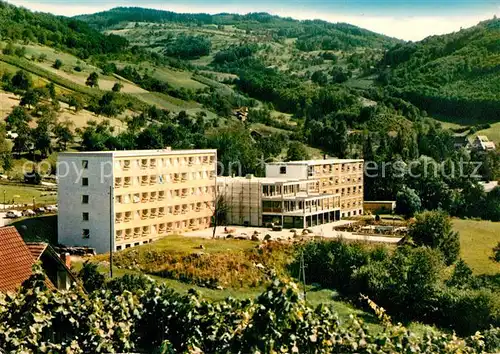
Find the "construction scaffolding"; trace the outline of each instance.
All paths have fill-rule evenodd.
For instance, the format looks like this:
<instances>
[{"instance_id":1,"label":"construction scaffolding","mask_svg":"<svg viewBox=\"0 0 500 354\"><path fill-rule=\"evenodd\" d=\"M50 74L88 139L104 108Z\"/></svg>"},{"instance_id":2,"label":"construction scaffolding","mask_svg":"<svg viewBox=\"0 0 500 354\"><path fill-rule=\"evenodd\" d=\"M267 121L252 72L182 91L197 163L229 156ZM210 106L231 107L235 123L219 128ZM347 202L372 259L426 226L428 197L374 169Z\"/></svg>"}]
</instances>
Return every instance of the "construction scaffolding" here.
<instances>
[{"instance_id":1,"label":"construction scaffolding","mask_svg":"<svg viewBox=\"0 0 500 354\"><path fill-rule=\"evenodd\" d=\"M222 196L228 208L227 213L227 223L230 225L257 226L262 226L261 210L262 204L262 188L260 179L251 175L244 177L218 177L217 184L218 196Z\"/></svg>"}]
</instances>

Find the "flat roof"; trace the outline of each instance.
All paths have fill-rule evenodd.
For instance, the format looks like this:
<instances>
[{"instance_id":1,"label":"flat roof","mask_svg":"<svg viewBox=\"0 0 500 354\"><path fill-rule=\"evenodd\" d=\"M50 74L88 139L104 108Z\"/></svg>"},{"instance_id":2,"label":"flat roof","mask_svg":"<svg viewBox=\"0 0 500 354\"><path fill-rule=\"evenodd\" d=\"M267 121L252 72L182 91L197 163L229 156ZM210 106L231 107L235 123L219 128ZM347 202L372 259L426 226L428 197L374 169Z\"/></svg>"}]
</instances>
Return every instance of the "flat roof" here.
<instances>
[{"instance_id":1,"label":"flat roof","mask_svg":"<svg viewBox=\"0 0 500 354\"><path fill-rule=\"evenodd\" d=\"M218 153L216 149L202 149L182 150L160 149L153 149L149 150L125 150L103 151L94 151L72 152L65 152L59 153L59 156L96 156L109 155L115 157L130 157L149 156L172 155L178 155L201 154L207 154L209 153L214 154Z\"/></svg>"},{"instance_id":2,"label":"flat roof","mask_svg":"<svg viewBox=\"0 0 500 354\"><path fill-rule=\"evenodd\" d=\"M302 160L298 161L280 162L274 162L266 163L266 165L281 165L279 166L288 165L306 165L310 166L315 165L334 164L349 163L360 162L364 162L364 160L362 159L317 159L315 160Z\"/></svg>"},{"instance_id":3,"label":"flat roof","mask_svg":"<svg viewBox=\"0 0 500 354\"><path fill-rule=\"evenodd\" d=\"M250 177L236 176L238 177L224 176L217 176L217 181L222 181L228 183L235 182L239 182L243 183L247 182L257 182L265 184L284 183L314 183L314 181L305 179L280 177L256 177L254 176Z\"/></svg>"}]
</instances>

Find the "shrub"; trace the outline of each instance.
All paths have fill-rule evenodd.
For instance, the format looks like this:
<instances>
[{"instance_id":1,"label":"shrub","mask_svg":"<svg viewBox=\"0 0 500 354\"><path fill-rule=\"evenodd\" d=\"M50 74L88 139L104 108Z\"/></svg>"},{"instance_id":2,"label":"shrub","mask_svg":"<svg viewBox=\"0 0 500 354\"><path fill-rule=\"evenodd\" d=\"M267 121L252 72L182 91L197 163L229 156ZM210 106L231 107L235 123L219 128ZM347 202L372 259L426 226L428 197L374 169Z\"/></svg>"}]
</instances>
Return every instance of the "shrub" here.
<instances>
[{"instance_id":1,"label":"shrub","mask_svg":"<svg viewBox=\"0 0 500 354\"><path fill-rule=\"evenodd\" d=\"M438 250L443 254L446 264L449 265L457 260L460 250L459 234L453 231L451 220L447 214L443 211L427 211L417 215L415 223L410 226L409 235L417 245L425 245Z\"/></svg>"},{"instance_id":2,"label":"shrub","mask_svg":"<svg viewBox=\"0 0 500 354\"><path fill-rule=\"evenodd\" d=\"M56 69L60 69L63 65L62 61L60 59L56 59L53 65L54 68Z\"/></svg>"},{"instance_id":3,"label":"shrub","mask_svg":"<svg viewBox=\"0 0 500 354\"><path fill-rule=\"evenodd\" d=\"M116 294L107 290L97 291L88 296L75 289L65 292L48 291L43 286L44 273L36 272L17 293L9 295L0 294L0 347L8 352L57 352L86 353L109 352L165 352L250 353L296 352L303 353L414 353L470 354L483 352L486 346L493 351L498 349L498 329L492 329L485 333L484 342L480 333L464 340L451 335L429 332L419 337L400 325L393 326L389 320L384 321L385 330L375 335L355 317L346 324L341 325L336 314L327 306L309 307L300 297L297 284L276 280L255 300L239 300L229 299L215 303L203 300L197 292L191 290L188 294L182 295L174 292L163 284L153 284L137 295L125 290L123 294ZM384 312L374 304L370 304L379 314Z\"/></svg>"},{"instance_id":4,"label":"shrub","mask_svg":"<svg viewBox=\"0 0 500 354\"><path fill-rule=\"evenodd\" d=\"M99 289L103 288L105 281L105 277L98 270L96 264L86 261L83 266L81 270L79 271L78 276L81 280L86 291L88 292L92 292Z\"/></svg>"}]
</instances>

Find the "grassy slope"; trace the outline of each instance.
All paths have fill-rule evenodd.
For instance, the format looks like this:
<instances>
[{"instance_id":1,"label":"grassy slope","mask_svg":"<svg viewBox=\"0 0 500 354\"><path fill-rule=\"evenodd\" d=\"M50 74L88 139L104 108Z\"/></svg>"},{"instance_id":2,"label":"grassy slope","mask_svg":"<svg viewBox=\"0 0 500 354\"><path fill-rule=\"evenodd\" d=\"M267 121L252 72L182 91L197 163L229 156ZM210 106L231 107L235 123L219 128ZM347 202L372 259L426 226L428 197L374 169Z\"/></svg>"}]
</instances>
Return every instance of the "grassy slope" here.
<instances>
[{"instance_id":1,"label":"grassy slope","mask_svg":"<svg viewBox=\"0 0 500 354\"><path fill-rule=\"evenodd\" d=\"M454 229L460 233L461 249L461 256L464 260L473 270L477 274L495 274L500 273L500 265L489 258L493 255L492 249L500 242L500 223L496 222L454 219L453 223Z\"/></svg>"},{"instance_id":2,"label":"grassy slope","mask_svg":"<svg viewBox=\"0 0 500 354\"><path fill-rule=\"evenodd\" d=\"M13 199L16 204L27 204L31 209L34 197L36 205L43 204L43 205L55 203L58 196L51 195L53 196L47 195L42 196L42 193L45 193L42 186L17 185L7 184L0 184L0 202L3 203L4 193L5 191L5 199L8 205Z\"/></svg>"}]
</instances>

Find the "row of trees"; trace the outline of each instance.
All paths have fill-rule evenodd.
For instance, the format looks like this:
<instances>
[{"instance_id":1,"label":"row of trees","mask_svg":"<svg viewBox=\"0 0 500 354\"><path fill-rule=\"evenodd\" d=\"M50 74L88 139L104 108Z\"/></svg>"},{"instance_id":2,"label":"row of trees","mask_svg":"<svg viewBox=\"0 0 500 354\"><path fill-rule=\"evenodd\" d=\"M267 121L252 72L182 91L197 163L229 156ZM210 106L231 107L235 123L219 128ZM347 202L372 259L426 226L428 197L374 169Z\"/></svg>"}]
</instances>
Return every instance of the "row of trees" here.
<instances>
[{"instance_id":1,"label":"row of trees","mask_svg":"<svg viewBox=\"0 0 500 354\"><path fill-rule=\"evenodd\" d=\"M494 340L498 333L498 328L469 338L459 339L450 335L429 332L422 336L416 336L401 325L392 325L390 321L376 305L369 303L384 320L385 331L373 334L356 317L341 326L336 314L329 307L319 306L315 309L308 306L300 296L297 285L287 281L275 281L255 300L239 300L229 299L215 303L204 300L194 290L183 296L174 292L163 284L135 276L129 276L111 281L87 295L77 288L63 293L45 290L44 275L36 269L34 275L26 281L18 292L7 296L0 294L0 346L6 350L27 352L50 351L79 353L148 352L205 352L210 353L269 352L380 353L408 351L433 352L448 354L459 352L470 354L498 349L498 342Z\"/></svg>"},{"instance_id":2,"label":"row of trees","mask_svg":"<svg viewBox=\"0 0 500 354\"><path fill-rule=\"evenodd\" d=\"M500 304L497 297L500 286L495 277L481 276L473 276L469 267L462 261L457 261L460 248L458 234L452 231L450 219L442 212L427 212L417 216L416 222L410 227L409 235L404 244L392 251L385 247L368 247L362 244L345 243L341 241L326 241L307 243L302 251L305 261L306 277L309 282L315 282L327 287L333 288L359 304L359 294L364 294L385 308L388 314L402 321L418 321L453 330L463 335L472 334L478 330L483 330L500 325ZM454 264L452 273L446 270L446 266ZM298 267L299 257L295 263Z\"/></svg>"}]
</instances>

